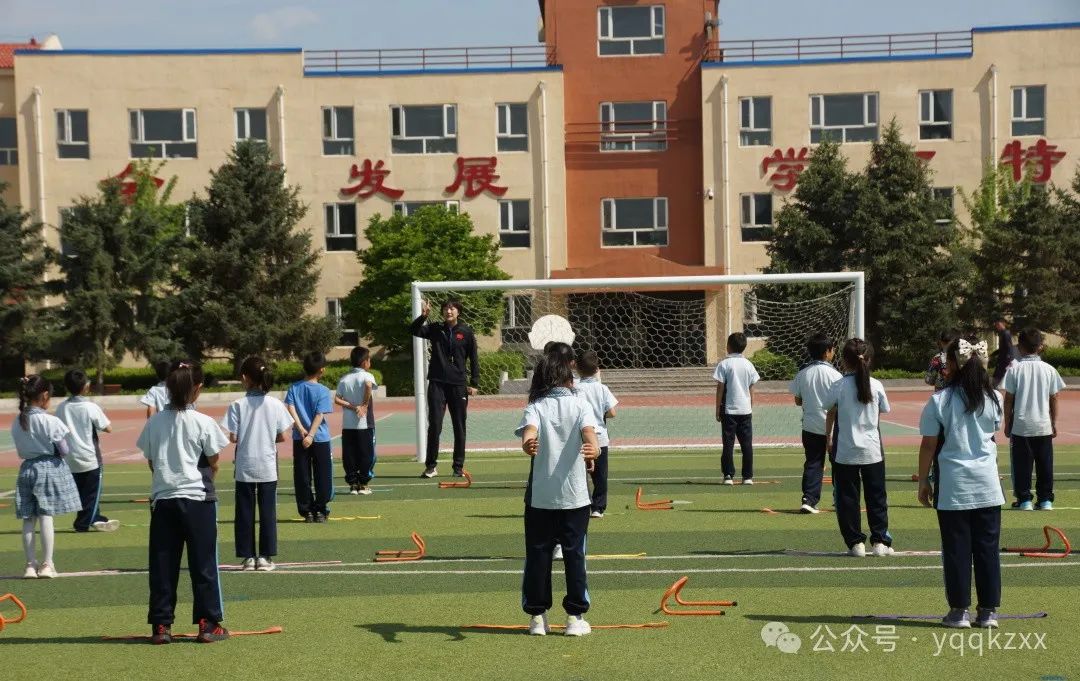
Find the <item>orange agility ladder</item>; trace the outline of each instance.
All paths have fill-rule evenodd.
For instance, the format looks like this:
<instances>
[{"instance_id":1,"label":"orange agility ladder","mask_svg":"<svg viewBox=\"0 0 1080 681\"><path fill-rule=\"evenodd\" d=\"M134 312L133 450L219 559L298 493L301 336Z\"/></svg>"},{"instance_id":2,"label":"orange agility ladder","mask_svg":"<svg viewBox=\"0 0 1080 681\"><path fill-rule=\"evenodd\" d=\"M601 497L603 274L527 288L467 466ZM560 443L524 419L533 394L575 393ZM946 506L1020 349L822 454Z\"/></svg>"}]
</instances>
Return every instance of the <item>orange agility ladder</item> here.
<instances>
[{"instance_id":1,"label":"orange agility ladder","mask_svg":"<svg viewBox=\"0 0 1080 681\"><path fill-rule=\"evenodd\" d=\"M1039 558L1061 559L1067 557L1071 552L1071 546L1069 541L1061 529L1048 525L1043 528L1045 539L1045 545L1041 547L1013 548L1004 548L1003 551L1009 553L1017 553L1024 557ZM1062 540L1064 547L1060 552L1056 551L1049 551L1052 542L1051 533L1055 533Z\"/></svg>"},{"instance_id":2,"label":"orange agility ladder","mask_svg":"<svg viewBox=\"0 0 1080 681\"><path fill-rule=\"evenodd\" d=\"M639 487L636 492L635 503L637 509L647 511L673 510L673 500L642 501L642 487Z\"/></svg>"},{"instance_id":3,"label":"orange agility ladder","mask_svg":"<svg viewBox=\"0 0 1080 681\"><path fill-rule=\"evenodd\" d=\"M473 481L471 476L467 471L463 470L462 473L465 480L464 482L451 481L449 482L438 482L438 489L463 488L467 488L471 487Z\"/></svg>"},{"instance_id":4,"label":"orange agility ladder","mask_svg":"<svg viewBox=\"0 0 1080 681\"><path fill-rule=\"evenodd\" d=\"M724 615L726 611L720 610L701 609L695 610L674 610L668 604L669 599L674 598L676 603L683 606L696 607L737 607L737 601L689 601L681 599L681 592L689 580L685 575L679 579L665 591L661 599L660 608L663 613L674 616L701 616Z\"/></svg>"},{"instance_id":5,"label":"orange agility ladder","mask_svg":"<svg viewBox=\"0 0 1080 681\"><path fill-rule=\"evenodd\" d=\"M380 550L376 552L376 556L373 562L397 562L416 561L422 559L426 554L426 545L422 537L413 531L411 538L417 548L416 550Z\"/></svg>"},{"instance_id":6,"label":"orange agility ladder","mask_svg":"<svg viewBox=\"0 0 1080 681\"><path fill-rule=\"evenodd\" d=\"M7 624L14 624L22 622L27 617L27 610L24 604L12 593L0 595L0 602L10 600L20 611L18 616L13 619L7 618L0 612L0 631L1 633Z\"/></svg>"}]
</instances>

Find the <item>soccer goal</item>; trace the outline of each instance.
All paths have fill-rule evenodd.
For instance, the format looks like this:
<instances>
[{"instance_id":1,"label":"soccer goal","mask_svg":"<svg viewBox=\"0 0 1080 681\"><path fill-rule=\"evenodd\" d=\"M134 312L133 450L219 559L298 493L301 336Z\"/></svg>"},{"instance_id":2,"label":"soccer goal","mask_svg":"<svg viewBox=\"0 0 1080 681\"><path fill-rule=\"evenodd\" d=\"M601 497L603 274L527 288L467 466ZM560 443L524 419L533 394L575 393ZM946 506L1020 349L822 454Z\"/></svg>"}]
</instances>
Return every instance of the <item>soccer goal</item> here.
<instances>
[{"instance_id":1,"label":"soccer goal","mask_svg":"<svg viewBox=\"0 0 1080 681\"><path fill-rule=\"evenodd\" d=\"M440 323L442 303L455 298L464 305L460 320L474 328L480 352L480 393L469 400L466 447L471 451L516 449L519 445L512 435L524 407L531 374L546 341L567 341L578 351L594 351L599 358L600 376L619 400L616 417L608 423L612 448L719 448L720 428L715 419L715 366L725 355L728 334L743 331L748 341L744 355L753 361L763 380L754 391L754 441L765 446L799 445L801 432L800 413L787 391L790 378L809 361L804 347L808 336L822 331L837 341L864 334L864 277L863 272L733 275L682 277L433 282L412 283L412 313L418 317L426 300L430 305L430 321ZM425 340L413 338L417 458L424 460L428 427L426 375L429 351ZM449 417L444 422L439 449L448 450L453 442Z\"/></svg>"}]
</instances>

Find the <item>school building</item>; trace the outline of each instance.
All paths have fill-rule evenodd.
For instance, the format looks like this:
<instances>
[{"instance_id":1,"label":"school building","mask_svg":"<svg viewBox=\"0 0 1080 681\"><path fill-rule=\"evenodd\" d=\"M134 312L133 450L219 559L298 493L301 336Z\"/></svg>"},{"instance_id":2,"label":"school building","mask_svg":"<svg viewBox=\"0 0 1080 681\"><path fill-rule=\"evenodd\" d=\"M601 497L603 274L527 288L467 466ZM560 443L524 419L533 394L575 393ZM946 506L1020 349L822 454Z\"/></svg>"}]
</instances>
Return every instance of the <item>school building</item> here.
<instances>
[{"instance_id":1,"label":"school building","mask_svg":"<svg viewBox=\"0 0 1080 681\"><path fill-rule=\"evenodd\" d=\"M1039 181L1068 182L1080 154L1080 24L985 27L934 33L726 41L717 20L718 0L539 0L541 28L535 45L487 48L343 49L63 49L56 38L33 44L0 46L0 181L8 183L4 196L45 219L49 244L59 246L55 226L76 196L94 193L98 180L123 174L131 160L148 156L168 159L164 174L178 176L176 198L199 192L237 139L265 139L310 208L305 224L323 250L319 305L332 315L361 275L354 251L364 247L362 231L370 217L439 202L470 214L479 232L498 235L504 269L518 279L755 273L768 262L764 246L774 214L793 190L815 144L827 137L840 140L853 168L862 167L883 125L894 118L934 172L938 191L962 211L956 188L973 189L987 162L1009 163L1018 175L1031 163ZM717 325L715 341L754 318L741 296L697 291L668 295L700 297ZM712 361L721 348L709 341L700 362Z\"/></svg>"}]
</instances>

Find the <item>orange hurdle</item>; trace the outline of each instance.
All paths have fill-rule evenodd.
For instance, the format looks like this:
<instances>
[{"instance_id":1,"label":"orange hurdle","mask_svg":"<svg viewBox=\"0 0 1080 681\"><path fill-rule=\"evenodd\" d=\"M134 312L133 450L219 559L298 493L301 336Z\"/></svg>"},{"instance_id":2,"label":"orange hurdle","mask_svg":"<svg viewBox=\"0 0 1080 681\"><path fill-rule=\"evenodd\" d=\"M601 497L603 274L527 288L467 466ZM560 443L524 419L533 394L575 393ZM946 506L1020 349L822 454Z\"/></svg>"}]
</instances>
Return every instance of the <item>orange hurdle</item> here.
<instances>
[{"instance_id":1,"label":"orange hurdle","mask_svg":"<svg viewBox=\"0 0 1080 681\"><path fill-rule=\"evenodd\" d=\"M27 617L27 608L14 594L8 593L0 596L0 602L9 600L17 607L20 612L17 618L13 619L5 618L0 612L0 631L3 631L6 624L14 624L22 622Z\"/></svg>"},{"instance_id":2,"label":"orange hurdle","mask_svg":"<svg viewBox=\"0 0 1080 681\"><path fill-rule=\"evenodd\" d=\"M700 616L725 615L725 610L697 610L681 611L670 608L667 601L673 597L676 603L683 606L698 607L737 607L737 601L689 601L681 599L681 592L689 580L685 575L679 579L665 591L661 599L660 608L665 614L676 616Z\"/></svg>"},{"instance_id":3,"label":"orange hurdle","mask_svg":"<svg viewBox=\"0 0 1080 681\"><path fill-rule=\"evenodd\" d=\"M463 470L462 473L465 480L464 482L456 482L452 481L446 482L438 482L438 489L461 488L467 488L471 487L473 481L471 476L467 471Z\"/></svg>"},{"instance_id":4,"label":"orange hurdle","mask_svg":"<svg viewBox=\"0 0 1080 681\"><path fill-rule=\"evenodd\" d=\"M643 488L639 487L636 492L635 503L637 509L646 511L673 510L673 500L642 501Z\"/></svg>"},{"instance_id":5,"label":"orange hurdle","mask_svg":"<svg viewBox=\"0 0 1080 681\"><path fill-rule=\"evenodd\" d=\"M1043 528L1045 539L1045 545L1041 547L1015 548L1004 548L1003 551L1009 553L1019 553L1020 556L1035 558L1050 558L1059 559L1067 557L1071 552L1071 546L1069 541L1061 529L1048 525ZM1061 539L1064 545L1062 552L1052 552L1048 551L1052 543L1051 536L1051 532L1056 533Z\"/></svg>"},{"instance_id":6,"label":"orange hurdle","mask_svg":"<svg viewBox=\"0 0 1080 681\"><path fill-rule=\"evenodd\" d=\"M422 537L413 531L411 538L417 548L416 550L380 550L376 552L376 556L373 562L399 562L414 561L422 559L426 554L426 545Z\"/></svg>"}]
</instances>

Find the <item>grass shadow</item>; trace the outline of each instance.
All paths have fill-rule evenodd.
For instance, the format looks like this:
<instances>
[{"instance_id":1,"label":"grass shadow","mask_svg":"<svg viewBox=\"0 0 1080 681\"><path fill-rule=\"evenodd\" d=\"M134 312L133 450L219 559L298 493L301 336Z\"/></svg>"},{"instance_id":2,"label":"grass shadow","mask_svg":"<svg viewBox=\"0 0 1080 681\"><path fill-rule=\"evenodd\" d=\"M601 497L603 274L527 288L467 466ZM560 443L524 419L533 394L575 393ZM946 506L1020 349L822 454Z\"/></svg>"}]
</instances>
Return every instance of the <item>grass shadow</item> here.
<instances>
[{"instance_id":1,"label":"grass shadow","mask_svg":"<svg viewBox=\"0 0 1080 681\"><path fill-rule=\"evenodd\" d=\"M461 627L452 626L412 625L401 623L372 623L370 624L356 624L356 628L363 629L380 636L388 643L401 643L400 634L443 634L449 637L446 642L458 642L467 640ZM500 634L521 635L525 632L518 630L487 630L475 629L468 632L482 634Z\"/></svg>"},{"instance_id":2,"label":"grass shadow","mask_svg":"<svg viewBox=\"0 0 1080 681\"><path fill-rule=\"evenodd\" d=\"M752 621L792 623L799 624L850 624L868 626L885 623L894 624L902 624L907 627L924 628L943 628L939 621L919 620L887 620L862 617L837 615L812 615L768 614L742 614L744 618Z\"/></svg>"}]
</instances>

